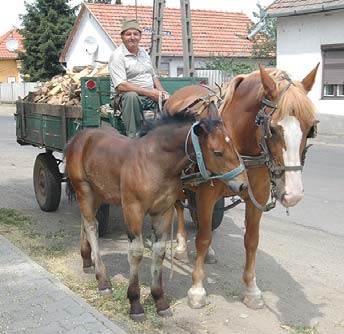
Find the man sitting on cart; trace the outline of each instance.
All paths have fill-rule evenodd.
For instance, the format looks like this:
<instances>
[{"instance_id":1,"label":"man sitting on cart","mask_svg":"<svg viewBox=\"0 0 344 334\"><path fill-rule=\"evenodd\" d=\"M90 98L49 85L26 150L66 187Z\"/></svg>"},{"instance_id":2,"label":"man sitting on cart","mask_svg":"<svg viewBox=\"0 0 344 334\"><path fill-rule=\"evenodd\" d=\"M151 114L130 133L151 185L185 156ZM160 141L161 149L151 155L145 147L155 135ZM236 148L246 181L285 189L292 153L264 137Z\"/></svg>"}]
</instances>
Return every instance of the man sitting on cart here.
<instances>
[{"instance_id":1,"label":"man sitting on cart","mask_svg":"<svg viewBox=\"0 0 344 334\"><path fill-rule=\"evenodd\" d=\"M153 67L150 57L143 47L139 46L142 31L137 20L129 20L123 22L121 33L122 44L111 54L109 61L109 71L112 81L117 93L121 95L121 105L122 117L126 132L129 137L134 138L139 130L144 119L143 110L151 110L156 109L159 101L168 98L168 94L164 91L162 86Z\"/></svg>"}]
</instances>

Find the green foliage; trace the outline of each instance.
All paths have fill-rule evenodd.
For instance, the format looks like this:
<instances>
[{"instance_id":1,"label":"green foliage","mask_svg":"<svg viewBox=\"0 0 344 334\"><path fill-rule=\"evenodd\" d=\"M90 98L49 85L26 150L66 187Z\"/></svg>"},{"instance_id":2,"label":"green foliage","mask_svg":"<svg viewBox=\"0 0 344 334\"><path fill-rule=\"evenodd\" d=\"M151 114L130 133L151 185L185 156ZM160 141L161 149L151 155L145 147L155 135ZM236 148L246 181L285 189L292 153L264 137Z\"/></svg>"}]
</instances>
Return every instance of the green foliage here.
<instances>
[{"instance_id":1,"label":"green foliage","mask_svg":"<svg viewBox=\"0 0 344 334\"><path fill-rule=\"evenodd\" d=\"M219 57L212 57L211 61L206 62L205 67L206 69L215 70L220 70L233 76L237 75L238 74L249 73L256 69L255 65L242 62L233 58L221 56L217 56Z\"/></svg>"},{"instance_id":2,"label":"green foliage","mask_svg":"<svg viewBox=\"0 0 344 334\"><path fill-rule=\"evenodd\" d=\"M76 9L69 6L69 0L36 0L32 3L25 2L26 13L20 17L22 21L23 28L20 32L24 38L23 42L26 52L19 52L19 57L22 63L21 72L25 80L36 81L45 81L50 79L54 76L63 72L64 70L59 61L60 54L68 37L75 19L74 13Z\"/></svg>"},{"instance_id":3,"label":"green foliage","mask_svg":"<svg viewBox=\"0 0 344 334\"><path fill-rule=\"evenodd\" d=\"M265 24L263 28L254 36L252 40L253 44L253 50L252 57L260 57L262 58L267 57L271 57L276 51L276 46L277 30L276 19L274 18L265 17L265 11L261 5L257 4L259 12L253 12L253 16L262 20L264 17ZM249 33L253 31L255 27L255 24L252 24L249 28Z\"/></svg>"}]
</instances>

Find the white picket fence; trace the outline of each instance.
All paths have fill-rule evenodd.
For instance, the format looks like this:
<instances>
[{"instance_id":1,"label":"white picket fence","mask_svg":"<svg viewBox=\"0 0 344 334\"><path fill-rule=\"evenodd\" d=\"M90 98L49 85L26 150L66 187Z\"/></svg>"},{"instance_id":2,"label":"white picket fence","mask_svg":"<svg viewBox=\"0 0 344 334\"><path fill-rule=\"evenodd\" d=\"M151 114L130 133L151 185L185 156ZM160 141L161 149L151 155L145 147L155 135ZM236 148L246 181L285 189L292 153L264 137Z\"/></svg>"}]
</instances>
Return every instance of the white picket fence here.
<instances>
[{"instance_id":1,"label":"white picket fence","mask_svg":"<svg viewBox=\"0 0 344 334\"><path fill-rule=\"evenodd\" d=\"M231 75L222 71L218 70L195 70L195 76L198 77L207 77L208 79L208 85L211 87L215 87L216 84L220 85L224 83L225 82L229 81L232 77Z\"/></svg>"},{"instance_id":2,"label":"white picket fence","mask_svg":"<svg viewBox=\"0 0 344 334\"><path fill-rule=\"evenodd\" d=\"M16 101L19 97L22 98L26 96L30 91L34 91L38 89L41 83L37 82L25 82L21 83L0 83L0 102L5 103L12 103Z\"/></svg>"}]
</instances>

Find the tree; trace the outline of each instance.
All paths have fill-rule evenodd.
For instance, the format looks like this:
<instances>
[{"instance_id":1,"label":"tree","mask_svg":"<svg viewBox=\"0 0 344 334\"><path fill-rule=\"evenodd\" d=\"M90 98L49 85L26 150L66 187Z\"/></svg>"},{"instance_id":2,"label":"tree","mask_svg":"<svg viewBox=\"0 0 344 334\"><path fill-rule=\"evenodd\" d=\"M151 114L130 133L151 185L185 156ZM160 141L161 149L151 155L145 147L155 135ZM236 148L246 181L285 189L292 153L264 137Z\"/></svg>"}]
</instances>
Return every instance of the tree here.
<instances>
[{"instance_id":1,"label":"tree","mask_svg":"<svg viewBox=\"0 0 344 334\"><path fill-rule=\"evenodd\" d=\"M234 76L238 74L249 73L255 69L255 65L242 62L230 56L227 57L223 56L219 56L215 57L211 57L213 58L205 64L206 69L215 70L219 70L229 74L232 76Z\"/></svg>"},{"instance_id":2,"label":"tree","mask_svg":"<svg viewBox=\"0 0 344 334\"><path fill-rule=\"evenodd\" d=\"M23 28L20 32L24 38L23 43L26 52L19 52L19 58L21 61L21 72L25 80L36 81L44 81L48 80L55 75L62 73L64 70L59 61L59 57L62 50L68 37L75 19L75 8L69 7L69 0L36 0L32 4L25 2L26 13L21 16Z\"/></svg>"},{"instance_id":3,"label":"tree","mask_svg":"<svg viewBox=\"0 0 344 334\"><path fill-rule=\"evenodd\" d=\"M252 40L253 44L252 55L255 57L259 57L263 58L266 57L270 57L275 54L276 50L276 46L277 28L276 19L267 17L264 9L258 2L257 5L259 12L253 12L253 16L260 19L260 21L265 23L256 35L253 36ZM256 25L252 24L249 28L249 33L255 29Z\"/></svg>"}]
</instances>

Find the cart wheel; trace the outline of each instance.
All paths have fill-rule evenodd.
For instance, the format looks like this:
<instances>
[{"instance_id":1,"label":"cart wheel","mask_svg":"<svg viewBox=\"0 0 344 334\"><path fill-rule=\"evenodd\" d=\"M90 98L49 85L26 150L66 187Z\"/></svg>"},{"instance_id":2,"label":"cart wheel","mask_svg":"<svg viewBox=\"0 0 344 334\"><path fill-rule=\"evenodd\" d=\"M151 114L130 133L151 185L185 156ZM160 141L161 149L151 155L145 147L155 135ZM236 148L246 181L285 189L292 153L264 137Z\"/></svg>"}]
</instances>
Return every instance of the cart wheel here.
<instances>
[{"instance_id":1,"label":"cart wheel","mask_svg":"<svg viewBox=\"0 0 344 334\"><path fill-rule=\"evenodd\" d=\"M36 158L34 166L33 174L34 188L36 199L42 211L47 212L56 211L59 205L61 197L61 174L58 167L57 163L53 155L49 153L40 153Z\"/></svg>"},{"instance_id":2,"label":"cart wheel","mask_svg":"<svg viewBox=\"0 0 344 334\"><path fill-rule=\"evenodd\" d=\"M215 204L212 217L212 229L213 231L219 227L223 219L224 215L224 207L225 201L224 197L221 197ZM187 191L186 196L191 207L194 208L196 207L195 194L195 193L191 191ZM198 225L198 221L197 210L194 210L190 209L190 213L192 220L195 224L196 226Z\"/></svg>"},{"instance_id":3,"label":"cart wheel","mask_svg":"<svg viewBox=\"0 0 344 334\"><path fill-rule=\"evenodd\" d=\"M108 204L102 204L97 211L96 216L96 218L98 222L98 231L99 237L103 237L107 232L108 227L109 223L109 219L110 207Z\"/></svg>"}]
</instances>

